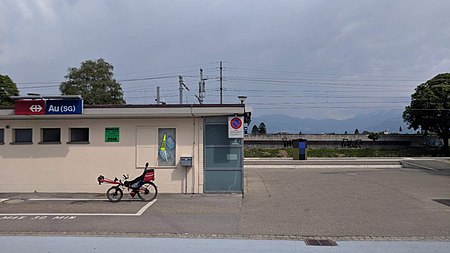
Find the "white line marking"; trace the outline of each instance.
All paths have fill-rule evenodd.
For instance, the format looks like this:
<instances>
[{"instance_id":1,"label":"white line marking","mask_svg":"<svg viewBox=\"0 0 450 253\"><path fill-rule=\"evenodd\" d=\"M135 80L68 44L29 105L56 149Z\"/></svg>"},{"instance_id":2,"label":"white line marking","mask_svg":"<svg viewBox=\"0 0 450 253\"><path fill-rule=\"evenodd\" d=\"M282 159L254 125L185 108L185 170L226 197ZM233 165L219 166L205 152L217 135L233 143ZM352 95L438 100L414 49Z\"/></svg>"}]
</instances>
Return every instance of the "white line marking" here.
<instances>
[{"instance_id":1,"label":"white line marking","mask_svg":"<svg viewBox=\"0 0 450 253\"><path fill-rule=\"evenodd\" d=\"M2 203L4 201L10 200L8 199L0 199L0 203Z\"/></svg>"},{"instance_id":2,"label":"white line marking","mask_svg":"<svg viewBox=\"0 0 450 253\"><path fill-rule=\"evenodd\" d=\"M107 199L85 199L63 198L41 198L39 199L27 199L30 201L107 201Z\"/></svg>"},{"instance_id":3,"label":"white line marking","mask_svg":"<svg viewBox=\"0 0 450 253\"><path fill-rule=\"evenodd\" d=\"M136 213L134 214L114 213L13 213L15 214L7 213L0 213L0 218L3 216L132 216L130 217L140 216L152 205L158 200L154 198L154 200L148 203L143 207Z\"/></svg>"},{"instance_id":4,"label":"white line marking","mask_svg":"<svg viewBox=\"0 0 450 253\"><path fill-rule=\"evenodd\" d=\"M155 199L153 200L145 205L145 206L140 209L136 214L137 216L141 216L147 209L157 201L157 199Z\"/></svg>"},{"instance_id":5,"label":"white line marking","mask_svg":"<svg viewBox=\"0 0 450 253\"><path fill-rule=\"evenodd\" d=\"M13 214L9 213L2 213L0 214L0 218L3 216L139 216L136 214L124 214L116 213L118 214L110 213L17 213Z\"/></svg>"},{"instance_id":6,"label":"white line marking","mask_svg":"<svg viewBox=\"0 0 450 253\"><path fill-rule=\"evenodd\" d=\"M425 169L433 171L439 171L439 170L425 166L416 164L415 163L407 162L404 161L402 162L410 165L419 167Z\"/></svg>"}]
</instances>

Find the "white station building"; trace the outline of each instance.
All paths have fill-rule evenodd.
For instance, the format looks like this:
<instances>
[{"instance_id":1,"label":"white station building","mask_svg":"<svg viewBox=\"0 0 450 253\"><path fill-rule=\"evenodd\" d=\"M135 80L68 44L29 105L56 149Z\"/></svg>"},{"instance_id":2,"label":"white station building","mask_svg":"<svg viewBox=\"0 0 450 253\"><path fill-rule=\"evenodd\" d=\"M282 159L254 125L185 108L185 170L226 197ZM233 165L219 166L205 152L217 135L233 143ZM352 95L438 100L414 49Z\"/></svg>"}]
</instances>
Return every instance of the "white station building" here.
<instances>
[{"instance_id":1,"label":"white station building","mask_svg":"<svg viewBox=\"0 0 450 253\"><path fill-rule=\"evenodd\" d=\"M245 104L205 105L135 105L84 107L81 99L68 98L24 98L16 101L15 109L0 109L0 192L105 192L109 186L99 186L96 179L101 174L109 178L121 178L125 174L129 174L130 178L140 175L146 162L155 168L155 182L160 193L241 193L243 189L243 132Z\"/></svg>"}]
</instances>

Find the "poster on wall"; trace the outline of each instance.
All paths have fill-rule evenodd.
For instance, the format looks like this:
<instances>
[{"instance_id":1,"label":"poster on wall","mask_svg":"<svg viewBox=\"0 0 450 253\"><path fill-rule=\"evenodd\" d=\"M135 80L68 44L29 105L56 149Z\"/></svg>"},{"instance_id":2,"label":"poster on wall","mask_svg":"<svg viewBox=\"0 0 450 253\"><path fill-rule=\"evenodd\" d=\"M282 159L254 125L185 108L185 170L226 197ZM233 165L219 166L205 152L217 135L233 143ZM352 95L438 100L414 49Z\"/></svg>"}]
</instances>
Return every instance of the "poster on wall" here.
<instances>
[{"instance_id":1,"label":"poster on wall","mask_svg":"<svg viewBox=\"0 0 450 253\"><path fill-rule=\"evenodd\" d=\"M105 142L119 142L119 138L120 134L119 129L118 127L113 127L109 128L105 128Z\"/></svg>"},{"instance_id":2,"label":"poster on wall","mask_svg":"<svg viewBox=\"0 0 450 253\"><path fill-rule=\"evenodd\" d=\"M233 117L228 117L228 138L244 138L244 117L242 116L231 116Z\"/></svg>"},{"instance_id":3,"label":"poster on wall","mask_svg":"<svg viewBox=\"0 0 450 253\"><path fill-rule=\"evenodd\" d=\"M176 129L174 128L159 128L158 131L158 166L175 166L176 164Z\"/></svg>"}]
</instances>

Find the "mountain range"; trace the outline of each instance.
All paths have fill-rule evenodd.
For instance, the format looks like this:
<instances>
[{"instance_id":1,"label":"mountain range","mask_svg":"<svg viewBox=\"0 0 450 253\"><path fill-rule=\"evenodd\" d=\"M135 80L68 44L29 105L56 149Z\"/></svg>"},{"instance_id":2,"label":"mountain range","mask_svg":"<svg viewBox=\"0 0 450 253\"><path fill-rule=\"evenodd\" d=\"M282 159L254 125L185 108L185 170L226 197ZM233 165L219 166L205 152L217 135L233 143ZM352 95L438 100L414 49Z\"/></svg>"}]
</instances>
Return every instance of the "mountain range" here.
<instances>
[{"instance_id":1,"label":"mountain range","mask_svg":"<svg viewBox=\"0 0 450 253\"><path fill-rule=\"evenodd\" d=\"M299 118L293 117L286 115L264 115L257 117L253 117L248 131L251 132L253 125L259 126L262 121L266 126L268 133L277 133L282 132L293 133L297 133L301 132L305 134L322 133L331 133L342 134L347 131L349 134L354 133L357 128L361 134L363 131L378 132L386 131L392 133L400 133L400 128L402 129L401 133L413 133L414 131L408 129L407 125L402 118L402 111L396 110L387 110L366 114L358 114L351 118L342 120L332 119L321 119Z\"/></svg>"}]
</instances>

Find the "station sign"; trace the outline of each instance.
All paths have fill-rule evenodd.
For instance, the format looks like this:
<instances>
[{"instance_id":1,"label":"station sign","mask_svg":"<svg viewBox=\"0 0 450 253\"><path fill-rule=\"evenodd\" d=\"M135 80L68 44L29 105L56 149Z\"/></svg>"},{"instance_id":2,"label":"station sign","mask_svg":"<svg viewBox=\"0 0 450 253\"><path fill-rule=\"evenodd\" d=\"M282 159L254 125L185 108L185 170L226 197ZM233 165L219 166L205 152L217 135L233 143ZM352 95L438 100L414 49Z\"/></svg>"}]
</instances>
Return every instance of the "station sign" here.
<instances>
[{"instance_id":1,"label":"station sign","mask_svg":"<svg viewBox=\"0 0 450 253\"><path fill-rule=\"evenodd\" d=\"M15 100L15 115L48 115L57 114L83 114L83 100L79 99L59 99L55 100L47 99L28 99L24 100Z\"/></svg>"},{"instance_id":2,"label":"station sign","mask_svg":"<svg viewBox=\"0 0 450 253\"><path fill-rule=\"evenodd\" d=\"M244 117L240 116L239 117L235 116L231 116L233 117L228 117L228 138L244 138Z\"/></svg>"},{"instance_id":3,"label":"station sign","mask_svg":"<svg viewBox=\"0 0 450 253\"><path fill-rule=\"evenodd\" d=\"M45 114L45 101L43 100L19 100L15 101L15 114L18 115L41 115Z\"/></svg>"},{"instance_id":4,"label":"station sign","mask_svg":"<svg viewBox=\"0 0 450 253\"><path fill-rule=\"evenodd\" d=\"M46 101L45 114L82 114L83 112L83 100L79 99L72 99L68 100L48 100Z\"/></svg>"}]
</instances>

